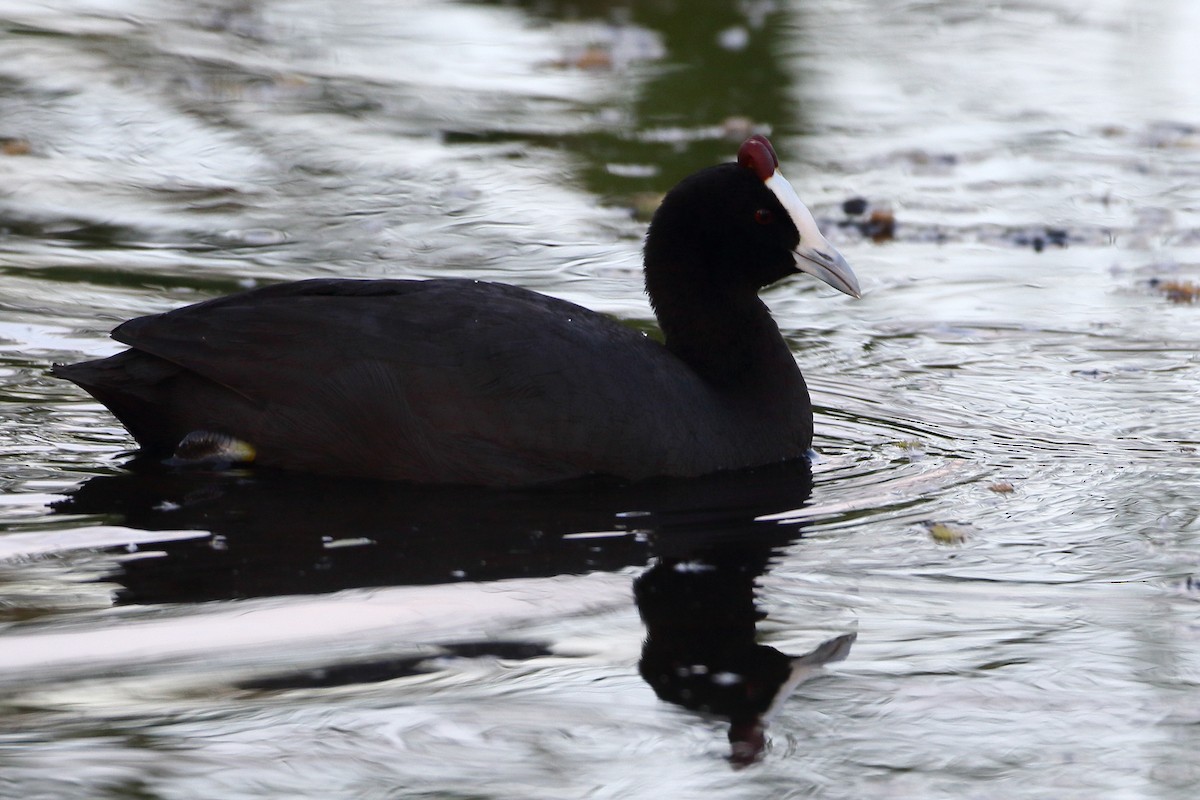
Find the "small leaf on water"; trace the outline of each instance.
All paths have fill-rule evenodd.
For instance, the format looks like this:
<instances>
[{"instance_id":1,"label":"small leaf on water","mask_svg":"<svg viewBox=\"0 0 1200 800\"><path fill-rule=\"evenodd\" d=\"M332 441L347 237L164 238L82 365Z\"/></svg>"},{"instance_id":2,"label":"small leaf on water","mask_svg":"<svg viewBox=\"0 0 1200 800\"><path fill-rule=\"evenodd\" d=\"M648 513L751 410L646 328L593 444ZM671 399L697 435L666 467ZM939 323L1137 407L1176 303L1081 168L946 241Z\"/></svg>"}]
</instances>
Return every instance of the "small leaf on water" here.
<instances>
[{"instance_id":1,"label":"small leaf on water","mask_svg":"<svg viewBox=\"0 0 1200 800\"><path fill-rule=\"evenodd\" d=\"M968 539L967 531L962 527L946 523L938 522L926 523L926 527L932 539L939 544L960 544L964 542Z\"/></svg>"}]
</instances>

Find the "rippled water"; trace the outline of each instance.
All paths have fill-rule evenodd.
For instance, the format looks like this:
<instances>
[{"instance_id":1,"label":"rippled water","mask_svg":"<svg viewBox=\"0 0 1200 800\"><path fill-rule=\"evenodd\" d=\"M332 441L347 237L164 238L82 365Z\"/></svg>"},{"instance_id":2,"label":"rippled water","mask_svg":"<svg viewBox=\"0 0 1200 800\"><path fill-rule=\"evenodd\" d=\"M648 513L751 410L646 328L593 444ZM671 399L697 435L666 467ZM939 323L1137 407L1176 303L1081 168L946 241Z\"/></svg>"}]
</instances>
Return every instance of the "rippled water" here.
<instances>
[{"instance_id":1,"label":"rippled water","mask_svg":"<svg viewBox=\"0 0 1200 800\"><path fill-rule=\"evenodd\" d=\"M783 797L1194 798L1200 780L1200 279L1200 7L1183 0L1148 3L754 2L726 3L118 2L0 3L0 798ZM524 284L646 325L637 249L653 199L686 172L728 157L751 130L769 130L792 181L855 268L867 295L857 302L797 279L767 293L819 404L812 482L804 470L641 486L583 484L521 493L418 489L270 476L130 473L123 466L132 441L98 405L45 372L51 363L116 352L106 333L116 321L260 283L313 276L477 276ZM858 633L849 655L778 702L761 752L730 763L750 695L770 701L780 664L840 634Z\"/></svg>"}]
</instances>

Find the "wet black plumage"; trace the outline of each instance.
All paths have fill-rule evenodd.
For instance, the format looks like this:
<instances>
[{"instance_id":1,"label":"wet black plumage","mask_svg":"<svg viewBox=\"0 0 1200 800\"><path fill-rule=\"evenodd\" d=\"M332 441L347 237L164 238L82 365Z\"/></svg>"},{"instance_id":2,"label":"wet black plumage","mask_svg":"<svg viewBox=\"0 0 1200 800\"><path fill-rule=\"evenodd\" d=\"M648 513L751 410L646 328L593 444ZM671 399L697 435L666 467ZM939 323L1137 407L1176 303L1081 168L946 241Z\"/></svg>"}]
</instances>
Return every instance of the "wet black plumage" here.
<instances>
[{"instance_id":1,"label":"wet black plumage","mask_svg":"<svg viewBox=\"0 0 1200 800\"><path fill-rule=\"evenodd\" d=\"M776 194L744 163L711 167L686 179L668 195L650 225L645 250L646 285L665 336L665 346L627 326L574 304L509 285L467 280L309 280L261 288L125 322L112 335L131 348L108 359L55 367L55 374L75 382L112 410L148 455L171 456L183 438L198 430L223 435L250 444L260 465L312 472L429 482L521 485L597 473L632 478L696 475L802 457L811 444L812 414L807 390L792 355L756 291L795 271L799 233Z\"/></svg>"}]
</instances>

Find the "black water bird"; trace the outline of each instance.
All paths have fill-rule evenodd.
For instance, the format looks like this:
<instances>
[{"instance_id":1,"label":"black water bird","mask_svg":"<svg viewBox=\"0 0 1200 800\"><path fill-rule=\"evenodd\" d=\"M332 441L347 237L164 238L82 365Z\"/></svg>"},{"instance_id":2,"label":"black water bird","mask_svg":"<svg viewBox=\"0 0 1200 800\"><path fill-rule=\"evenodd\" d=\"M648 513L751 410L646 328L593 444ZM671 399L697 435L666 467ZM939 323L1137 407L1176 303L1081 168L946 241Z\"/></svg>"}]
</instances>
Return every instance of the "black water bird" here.
<instances>
[{"instance_id":1,"label":"black water bird","mask_svg":"<svg viewBox=\"0 0 1200 800\"><path fill-rule=\"evenodd\" d=\"M682 180L665 198L650 223L644 247L645 284L666 344L584 307L510 285L461 279L411 280L310 280L274 285L127 321L111 334L131 349L105 359L55 367L53 373L76 383L110 409L136 439L145 455L182 462L245 462L303 472L436 483L524 485L595 474L634 479L656 476L694 476L805 457L812 441L812 407L803 377L758 290L803 271L854 297L860 294L855 276L778 170L778 159L768 140L756 135L740 146L737 161L704 169Z\"/></svg>"}]
</instances>

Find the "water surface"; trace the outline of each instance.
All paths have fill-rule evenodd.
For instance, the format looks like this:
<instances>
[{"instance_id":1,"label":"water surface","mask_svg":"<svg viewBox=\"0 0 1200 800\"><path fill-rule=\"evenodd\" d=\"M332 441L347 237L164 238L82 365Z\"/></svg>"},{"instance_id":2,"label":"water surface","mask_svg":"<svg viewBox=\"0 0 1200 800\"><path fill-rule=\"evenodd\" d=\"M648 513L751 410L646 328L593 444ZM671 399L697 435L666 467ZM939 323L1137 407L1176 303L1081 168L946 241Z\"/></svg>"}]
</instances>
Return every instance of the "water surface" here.
<instances>
[{"instance_id":1,"label":"water surface","mask_svg":"<svg viewBox=\"0 0 1200 800\"><path fill-rule=\"evenodd\" d=\"M979 4L839 1L765 3L207 2L0 3L0 798L637 797L1187 798L1200 786L1200 301L1199 10L1184 0ZM766 293L818 403L814 467L684 484L582 485L520 493L417 489L253 475L132 473L124 467L132 441L99 405L45 372L49 364L117 352L106 332L118 321L262 283L318 276L493 278L552 293L647 327L653 318L640 288L639 240L656 197L689 171L731 157L744 135L769 132L792 182L856 270L866 294L859 302L798 278ZM731 718L747 708L663 663L767 677L773 664L842 634L858 633L848 656L780 701L752 767L729 762Z\"/></svg>"}]
</instances>

